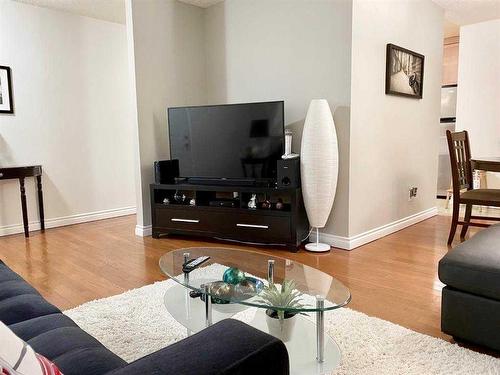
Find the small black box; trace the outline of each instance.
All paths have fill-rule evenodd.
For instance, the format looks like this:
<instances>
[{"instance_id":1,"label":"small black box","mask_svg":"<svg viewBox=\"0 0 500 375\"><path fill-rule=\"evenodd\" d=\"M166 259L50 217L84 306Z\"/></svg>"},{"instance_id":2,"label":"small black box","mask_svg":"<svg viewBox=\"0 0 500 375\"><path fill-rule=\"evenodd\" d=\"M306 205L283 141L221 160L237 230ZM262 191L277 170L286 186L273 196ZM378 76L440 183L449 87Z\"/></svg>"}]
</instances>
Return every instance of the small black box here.
<instances>
[{"instance_id":1,"label":"small black box","mask_svg":"<svg viewBox=\"0 0 500 375\"><path fill-rule=\"evenodd\" d=\"M175 184L175 178L179 176L179 161L175 159L173 160L154 161L154 176L156 184Z\"/></svg>"},{"instance_id":2,"label":"small black box","mask_svg":"<svg viewBox=\"0 0 500 375\"><path fill-rule=\"evenodd\" d=\"M295 188L300 187L300 158L296 158L292 159L283 159L277 161L277 188Z\"/></svg>"},{"instance_id":3,"label":"small black box","mask_svg":"<svg viewBox=\"0 0 500 375\"><path fill-rule=\"evenodd\" d=\"M236 200L232 199L220 199L218 200L213 200L209 201L209 206L220 207L236 207L238 202Z\"/></svg>"}]
</instances>

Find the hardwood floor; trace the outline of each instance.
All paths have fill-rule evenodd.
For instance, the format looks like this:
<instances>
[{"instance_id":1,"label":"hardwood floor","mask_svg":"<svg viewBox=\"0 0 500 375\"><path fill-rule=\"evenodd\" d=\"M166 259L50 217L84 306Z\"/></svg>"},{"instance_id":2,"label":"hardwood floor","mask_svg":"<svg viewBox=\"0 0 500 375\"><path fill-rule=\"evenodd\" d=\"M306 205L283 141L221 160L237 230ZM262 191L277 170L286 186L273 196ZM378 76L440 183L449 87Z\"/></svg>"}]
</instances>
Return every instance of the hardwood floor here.
<instances>
[{"instance_id":1,"label":"hardwood floor","mask_svg":"<svg viewBox=\"0 0 500 375\"><path fill-rule=\"evenodd\" d=\"M226 243L188 240L180 237L155 240L150 237L143 238L134 236L135 215L119 218L51 229L43 233L33 232L28 240L21 234L0 238L0 258L36 288L51 302L64 310L88 301L121 293L129 289L139 287L165 278L158 266L159 257L164 253L180 247L205 246L237 247L254 251L266 252L296 260L320 269L336 277L349 287L352 293L352 301L348 307L398 324L419 332L449 340L453 340L440 331L440 302L442 285L437 276L437 263L449 250L446 243L451 218L444 216L437 216L351 251L335 249L326 254L311 254L302 250L295 254L282 249L247 246L243 247ZM479 229L471 229L473 233ZM458 243L458 236L454 245Z\"/></svg>"}]
</instances>

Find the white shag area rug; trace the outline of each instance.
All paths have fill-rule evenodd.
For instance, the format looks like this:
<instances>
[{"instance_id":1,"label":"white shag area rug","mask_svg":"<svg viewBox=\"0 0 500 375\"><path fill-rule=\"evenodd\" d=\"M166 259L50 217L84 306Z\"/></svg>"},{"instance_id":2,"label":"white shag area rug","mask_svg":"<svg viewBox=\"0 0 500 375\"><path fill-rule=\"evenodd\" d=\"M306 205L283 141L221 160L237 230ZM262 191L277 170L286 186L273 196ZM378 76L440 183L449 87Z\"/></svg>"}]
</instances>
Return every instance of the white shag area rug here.
<instances>
[{"instance_id":1,"label":"white shag area rug","mask_svg":"<svg viewBox=\"0 0 500 375\"><path fill-rule=\"evenodd\" d=\"M348 308L341 308L325 314L325 327L328 334L336 340L342 352L342 361L335 374L485 374L500 375L500 359L474 352L437 338L418 333L392 323L357 312ZM164 295L166 290L176 284L172 279L155 283L114 296L89 302L64 312L82 328L126 361L130 362L162 348L186 337L186 329L169 314L164 304ZM256 309L248 309L233 318L249 321ZM221 274L220 269L216 272Z\"/></svg>"}]
</instances>

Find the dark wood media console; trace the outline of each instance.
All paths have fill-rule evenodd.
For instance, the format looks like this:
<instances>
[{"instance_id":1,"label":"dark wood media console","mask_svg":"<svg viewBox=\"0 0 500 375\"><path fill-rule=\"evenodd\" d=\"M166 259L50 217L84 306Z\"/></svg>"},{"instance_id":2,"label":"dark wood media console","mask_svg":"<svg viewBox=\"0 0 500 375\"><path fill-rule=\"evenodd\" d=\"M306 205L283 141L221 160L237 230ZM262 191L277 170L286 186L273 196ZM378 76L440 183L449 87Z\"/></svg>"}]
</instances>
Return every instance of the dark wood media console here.
<instances>
[{"instance_id":1,"label":"dark wood media console","mask_svg":"<svg viewBox=\"0 0 500 375\"><path fill-rule=\"evenodd\" d=\"M201 236L263 244L283 245L293 251L297 250L308 234L309 225L305 211L300 188L273 188L269 187L239 186L199 185L185 183L181 184L150 184L152 220L152 236L158 239L161 235L176 234ZM248 209L248 202L253 194L257 194L259 204L256 209ZM269 198L271 202L271 208L262 208L262 202ZM276 204L280 198L283 203L282 209L277 209ZM195 199L195 204L190 205L191 199ZM213 206L218 203L226 206Z\"/></svg>"}]
</instances>

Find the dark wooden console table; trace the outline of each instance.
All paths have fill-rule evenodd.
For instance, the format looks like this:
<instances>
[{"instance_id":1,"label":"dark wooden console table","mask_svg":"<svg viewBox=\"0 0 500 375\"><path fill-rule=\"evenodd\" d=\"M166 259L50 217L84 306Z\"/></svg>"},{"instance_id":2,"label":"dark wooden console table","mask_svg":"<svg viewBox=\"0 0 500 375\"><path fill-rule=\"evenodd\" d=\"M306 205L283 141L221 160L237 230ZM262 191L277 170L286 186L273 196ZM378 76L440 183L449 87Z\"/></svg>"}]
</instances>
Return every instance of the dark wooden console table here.
<instances>
[{"instance_id":1,"label":"dark wooden console table","mask_svg":"<svg viewBox=\"0 0 500 375\"><path fill-rule=\"evenodd\" d=\"M26 166L18 167L0 168L0 180L15 179L19 179L20 187L23 221L25 237L29 237L28 217L25 190L25 177L34 177L36 178L38 197L38 202L40 221L41 231L45 230L44 216L43 199L41 176L42 176L42 169L41 165L37 165L33 166Z\"/></svg>"}]
</instances>

